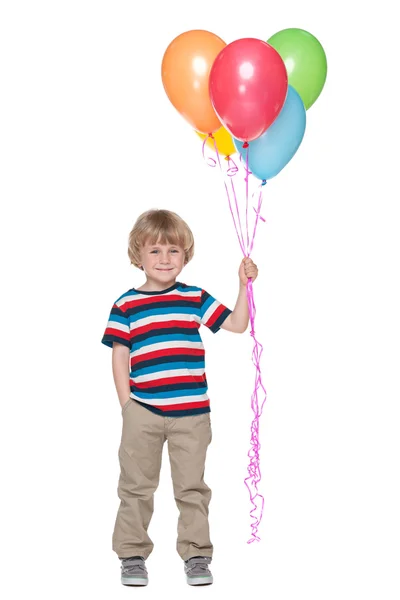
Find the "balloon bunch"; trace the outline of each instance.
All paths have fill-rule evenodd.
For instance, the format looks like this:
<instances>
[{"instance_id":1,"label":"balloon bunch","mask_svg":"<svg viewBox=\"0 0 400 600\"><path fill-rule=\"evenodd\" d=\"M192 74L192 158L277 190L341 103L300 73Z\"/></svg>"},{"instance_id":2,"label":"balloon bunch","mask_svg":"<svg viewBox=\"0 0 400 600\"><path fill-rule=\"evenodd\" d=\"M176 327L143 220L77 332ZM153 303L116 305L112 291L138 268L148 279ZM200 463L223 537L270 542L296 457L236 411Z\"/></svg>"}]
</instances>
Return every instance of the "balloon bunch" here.
<instances>
[{"instance_id":1,"label":"balloon bunch","mask_svg":"<svg viewBox=\"0 0 400 600\"><path fill-rule=\"evenodd\" d=\"M294 156L303 140L306 124L306 112L318 98L325 84L327 69L326 55L319 41L310 33L301 29L291 28L280 31L265 41L253 38L243 38L228 44L211 32L200 30L187 31L174 39L165 51L162 63L162 81L169 100L203 140L203 157L206 145L215 150L216 160L212 160L211 166L219 166L225 178L224 182L230 209L243 255L250 257L259 220L266 221L261 215L262 191L267 181L278 174ZM255 304L251 278L247 284L247 295L252 336L254 340L253 361L256 368L255 386L251 404L254 414L251 430L251 447L249 453L248 476L245 480L253 507L251 511L252 533L248 543L258 540L257 530L262 518L264 499L256 487L261 478L259 455L259 421L266 398L261 376L260 361L262 346L255 337ZM237 151L245 171L246 193L246 231L243 230L233 177L239 170L231 156ZM258 193L258 205L254 206L255 220L252 237L249 232L248 215L249 190L248 183L250 173L261 181ZM260 408L258 398L259 387L264 391L264 399ZM227 159L228 169L223 171L220 154Z\"/></svg>"},{"instance_id":2,"label":"balloon bunch","mask_svg":"<svg viewBox=\"0 0 400 600\"><path fill-rule=\"evenodd\" d=\"M238 151L243 155L249 143L249 165L251 173L264 182L275 176L287 165L298 149L303 139L306 123L306 112L318 98L324 86L327 72L327 62L324 50L319 41L310 33L301 29L291 28L280 31L269 38L267 42L252 38L239 39L227 45L223 40L211 32L199 30L185 32L172 41L165 52L162 63L162 79L165 90L171 102L199 135L208 138L208 143L213 146L209 136L213 133L219 154L230 156Z\"/></svg>"}]
</instances>

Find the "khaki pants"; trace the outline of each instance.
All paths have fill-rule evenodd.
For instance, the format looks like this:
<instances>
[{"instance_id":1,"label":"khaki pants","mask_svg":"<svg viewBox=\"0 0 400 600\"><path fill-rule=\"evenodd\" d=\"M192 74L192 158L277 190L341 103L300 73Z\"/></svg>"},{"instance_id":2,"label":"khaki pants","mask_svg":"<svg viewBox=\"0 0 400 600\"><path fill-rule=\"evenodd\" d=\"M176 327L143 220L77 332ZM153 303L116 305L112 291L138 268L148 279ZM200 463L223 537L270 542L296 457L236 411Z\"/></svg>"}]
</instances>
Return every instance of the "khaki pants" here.
<instances>
[{"instance_id":1,"label":"khaki pants","mask_svg":"<svg viewBox=\"0 0 400 600\"><path fill-rule=\"evenodd\" d=\"M175 500L179 510L177 546L178 553L183 560L196 556L212 556L213 550L209 535L208 508L211 497L211 491L204 481L204 475L206 452L212 437L211 432L210 413L193 416L173 417L165 417L153 413L133 400L129 400L122 409L123 422L121 443L119 448L120 474L118 489L118 495L121 501L117 515L112 540L112 547L119 557L142 556L146 559L153 550L153 544L147 532L153 511L154 492L158 487L164 441L168 440L168 449Z\"/></svg>"}]
</instances>

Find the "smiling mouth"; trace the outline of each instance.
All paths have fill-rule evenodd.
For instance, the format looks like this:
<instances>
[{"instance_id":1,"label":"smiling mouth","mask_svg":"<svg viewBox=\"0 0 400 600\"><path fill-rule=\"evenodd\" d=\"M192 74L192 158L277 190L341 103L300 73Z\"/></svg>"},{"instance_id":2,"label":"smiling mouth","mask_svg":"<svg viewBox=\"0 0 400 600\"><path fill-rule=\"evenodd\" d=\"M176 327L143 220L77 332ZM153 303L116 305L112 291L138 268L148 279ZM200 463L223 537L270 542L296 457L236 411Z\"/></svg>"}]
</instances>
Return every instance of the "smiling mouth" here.
<instances>
[{"instance_id":1,"label":"smiling mouth","mask_svg":"<svg viewBox=\"0 0 400 600\"><path fill-rule=\"evenodd\" d=\"M162 272L167 271L171 271L172 269L173 268L169 269L157 269L155 270L164 271Z\"/></svg>"}]
</instances>

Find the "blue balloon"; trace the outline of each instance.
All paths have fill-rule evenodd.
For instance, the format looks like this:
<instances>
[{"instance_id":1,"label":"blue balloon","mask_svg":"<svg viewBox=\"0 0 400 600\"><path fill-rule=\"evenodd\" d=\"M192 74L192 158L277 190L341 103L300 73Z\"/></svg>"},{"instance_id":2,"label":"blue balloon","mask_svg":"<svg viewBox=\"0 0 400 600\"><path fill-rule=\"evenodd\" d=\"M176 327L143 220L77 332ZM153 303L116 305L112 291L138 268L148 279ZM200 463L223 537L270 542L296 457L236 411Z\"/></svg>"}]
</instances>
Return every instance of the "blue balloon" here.
<instances>
[{"instance_id":1,"label":"blue balloon","mask_svg":"<svg viewBox=\"0 0 400 600\"><path fill-rule=\"evenodd\" d=\"M235 138L233 140L236 148L245 161L247 150L249 170L258 178L262 180L268 180L277 175L291 160L301 144L304 135L306 124L306 110L300 96L293 87L289 85L286 100L278 116L269 128L258 138L249 142L249 149L243 148L243 142Z\"/></svg>"}]
</instances>

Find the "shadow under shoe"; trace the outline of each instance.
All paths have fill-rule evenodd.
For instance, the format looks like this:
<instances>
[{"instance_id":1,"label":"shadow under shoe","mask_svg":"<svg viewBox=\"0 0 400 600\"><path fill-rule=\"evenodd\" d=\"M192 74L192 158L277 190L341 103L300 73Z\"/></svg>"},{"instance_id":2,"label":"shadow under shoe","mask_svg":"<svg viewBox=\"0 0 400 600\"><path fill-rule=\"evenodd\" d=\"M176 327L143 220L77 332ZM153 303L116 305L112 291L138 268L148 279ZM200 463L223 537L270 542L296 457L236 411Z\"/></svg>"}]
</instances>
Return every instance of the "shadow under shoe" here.
<instances>
[{"instance_id":1,"label":"shadow under shoe","mask_svg":"<svg viewBox=\"0 0 400 600\"><path fill-rule=\"evenodd\" d=\"M196 557L193 557L184 562L184 568L186 576L187 583L190 585L209 585L213 583L213 578L208 566L211 562L211 557L205 557L200 556Z\"/></svg>"},{"instance_id":2,"label":"shadow under shoe","mask_svg":"<svg viewBox=\"0 0 400 600\"><path fill-rule=\"evenodd\" d=\"M135 556L136 557L122 558L121 561L121 582L123 585L136 586L146 586L148 583L148 575L147 570L145 565L145 561L143 557Z\"/></svg>"}]
</instances>

